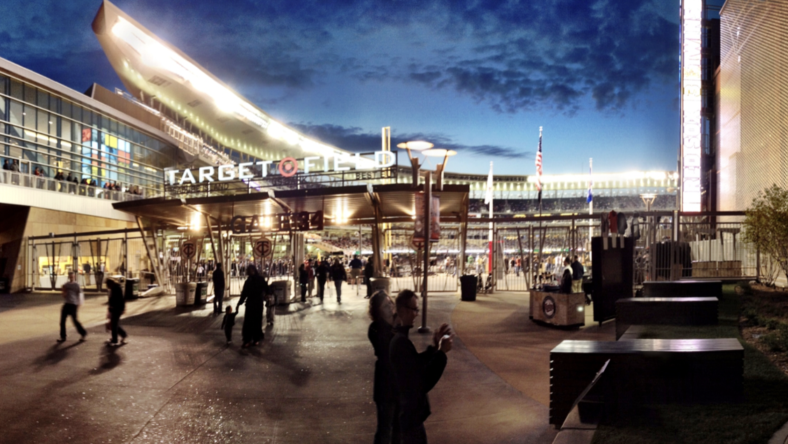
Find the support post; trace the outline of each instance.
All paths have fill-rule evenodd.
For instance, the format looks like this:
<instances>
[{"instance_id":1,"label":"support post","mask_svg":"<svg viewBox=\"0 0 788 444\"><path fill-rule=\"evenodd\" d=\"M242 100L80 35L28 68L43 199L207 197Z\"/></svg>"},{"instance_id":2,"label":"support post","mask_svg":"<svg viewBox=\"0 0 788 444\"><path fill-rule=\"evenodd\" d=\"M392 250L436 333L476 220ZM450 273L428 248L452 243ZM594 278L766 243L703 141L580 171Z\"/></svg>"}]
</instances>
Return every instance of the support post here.
<instances>
[{"instance_id":1,"label":"support post","mask_svg":"<svg viewBox=\"0 0 788 444\"><path fill-rule=\"evenodd\" d=\"M431 183L432 180L431 171L427 171L425 177L425 189L424 234L424 257L422 273L422 324L417 331L420 333L430 333L430 329L427 324L428 294L428 277L430 252L431 230L431 200L432 196Z\"/></svg>"},{"instance_id":2,"label":"support post","mask_svg":"<svg viewBox=\"0 0 788 444\"><path fill-rule=\"evenodd\" d=\"M158 264L154 259L151 254L150 247L146 238L144 226L142 220L141 216L136 216L136 220L140 231L145 249L152 266L154 275L159 285L163 285L163 282L160 276ZM154 240L155 243L155 237ZM157 260L159 259L155 258Z\"/></svg>"}]
</instances>

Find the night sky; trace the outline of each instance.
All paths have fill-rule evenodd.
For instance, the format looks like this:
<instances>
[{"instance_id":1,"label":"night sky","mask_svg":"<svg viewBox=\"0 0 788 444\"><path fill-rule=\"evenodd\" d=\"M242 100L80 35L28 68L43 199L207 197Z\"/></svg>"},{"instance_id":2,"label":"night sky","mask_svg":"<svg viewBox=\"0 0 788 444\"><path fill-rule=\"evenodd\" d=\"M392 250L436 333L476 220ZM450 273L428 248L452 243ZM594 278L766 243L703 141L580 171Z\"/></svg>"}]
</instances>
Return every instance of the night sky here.
<instances>
[{"instance_id":1,"label":"night sky","mask_svg":"<svg viewBox=\"0 0 788 444\"><path fill-rule=\"evenodd\" d=\"M423 138L460 153L449 162L449 171L486 174L492 159L497 174L533 174L539 126L544 126L544 174L588 172L588 157L594 157L594 171L675 170L679 142L678 73L679 51L679 2L675 1L606 0L454 1L299 1L182 1L120 0L113 2L163 40L175 46L276 119L325 142L353 151L374 151L380 148L380 127L391 126L393 142ZM109 88L122 87L89 26L101 3L97 1L4 0L0 20L0 56L83 92L94 82Z\"/></svg>"}]
</instances>

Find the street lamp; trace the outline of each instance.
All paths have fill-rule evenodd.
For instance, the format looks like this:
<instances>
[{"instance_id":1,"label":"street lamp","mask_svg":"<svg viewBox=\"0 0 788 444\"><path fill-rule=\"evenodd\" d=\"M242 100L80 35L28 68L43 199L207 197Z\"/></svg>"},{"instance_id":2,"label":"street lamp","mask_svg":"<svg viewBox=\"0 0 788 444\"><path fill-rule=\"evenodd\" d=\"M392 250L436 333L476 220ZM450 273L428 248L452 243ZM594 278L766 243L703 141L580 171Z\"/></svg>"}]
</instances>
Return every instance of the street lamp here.
<instances>
[{"instance_id":1,"label":"street lamp","mask_svg":"<svg viewBox=\"0 0 788 444\"><path fill-rule=\"evenodd\" d=\"M436 166L435 174L437 177L437 186L439 191L443 191L443 181L444 173L446 165L448 158L457 154L457 151L440 148L435 148L431 149L428 149L422 152L423 155L430 157L443 157L443 162Z\"/></svg>"},{"instance_id":2,"label":"street lamp","mask_svg":"<svg viewBox=\"0 0 788 444\"><path fill-rule=\"evenodd\" d=\"M398 148L406 149L412 166L412 182L414 186L418 186L420 169L419 159L417 157L413 157L412 151L422 151L427 150L433 147L433 144L425 141L409 141L397 145Z\"/></svg>"}]
</instances>

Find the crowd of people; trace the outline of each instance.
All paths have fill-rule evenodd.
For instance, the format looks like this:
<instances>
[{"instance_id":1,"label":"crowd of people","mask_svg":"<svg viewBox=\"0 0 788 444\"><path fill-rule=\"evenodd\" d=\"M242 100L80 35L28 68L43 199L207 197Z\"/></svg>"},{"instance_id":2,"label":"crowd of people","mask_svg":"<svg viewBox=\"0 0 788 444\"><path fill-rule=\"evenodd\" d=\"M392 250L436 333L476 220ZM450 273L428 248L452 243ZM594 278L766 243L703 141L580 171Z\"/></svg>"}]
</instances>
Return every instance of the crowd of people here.
<instances>
[{"instance_id":1,"label":"crowd of people","mask_svg":"<svg viewBox=\"0 0 788 444\"><path fill-rule=\"evenodd\" d=\"M82 177L82 179L70 172L66 174L61 170L57 170L53 178L56 180L73 184L85 185L92 187L100 187L105 190L123 192L134 195L142 195L142 190L139 185L134 185L130 184L124 185L116 181L110 180L106 180L102 182L97 179L89 177ZM5 159L3 163L2 169L13 172L19 172L20 168L18 160L12 159ZM39 166L35 166L32 172L33 176L44 178L50 177L44 168ZM76 193L76 188L72 193Z\"/></svg>"},{"instance_id":2,"label":"crowd of people","mask_svg":"<svg viewBox=\"0 0 788 444\"><path fill-rule=\"evenodd\" d=\"M616 211L646 211L646 205L640 196L636 195L626 196L594 196L593 203L595 212ZM589 206L585 197L566 197L564 198L543 198L541 209L543 213L556 213L579 212L587 211ZM496 214L536 214L541 210L537 199L511 199L509 200L495 201L493 209ZM657 195L650 208L654 211L670 211L676 209L676 199L675 195L664 194L666 195ZM474 213L488 212L488 206L481 200L470 200L469 212Z\"/></svg>"}]
</instances>

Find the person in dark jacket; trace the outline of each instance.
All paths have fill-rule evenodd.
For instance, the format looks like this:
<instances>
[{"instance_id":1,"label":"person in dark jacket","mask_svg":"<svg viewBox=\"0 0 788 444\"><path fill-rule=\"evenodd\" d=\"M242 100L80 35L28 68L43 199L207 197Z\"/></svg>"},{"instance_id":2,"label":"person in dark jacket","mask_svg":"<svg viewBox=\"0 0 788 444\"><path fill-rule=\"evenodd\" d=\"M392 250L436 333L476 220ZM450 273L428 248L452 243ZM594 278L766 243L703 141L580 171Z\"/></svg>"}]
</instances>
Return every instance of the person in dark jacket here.
<instances>
[{"instance_id":1,"label":"person in dark jacket","mask_svg":"<svg viewBox=\"0 0 788 444\"><path fill-rule=\"evenodd\" d=\"M563 264L564 266L561 276L559 284L559 292L562 293L568 294L572 293L572 270L570 258L565 256Z\"/></svg>"},{"instance_id":2,"label":"person in dark jacket","mask_svg":"<svg viewBox=\"0 0 788 444\"><path fill-rule=\"evenodd\" d=\"M299 281L301 296L301 303L306 301L307 288L309 280L309 274L306 268L305 264L302 263L299 267L298 271Z\"/></svg>"},{"instance_id":3,"label":"person in dark jacket","mask_svg":"<svg viewBox=\"0 0 788 444\"><path fill-rule=\"evenodd\" d=\"M364 283L366 286L366 294L365 298L370 298L372 293L371 280L374 276L374 266L371 259L368 260L364 269Z\"/></svg>"},{"instance_id":4,"label":"person in dark jacket","mask_svg":"<svg viewBox=\"0 0 788 444\"><path fill-rule=\"evenodd\" d=\"M380 444L400 443L398 416L398 401L390 363L389 348L393 336L394 312L394 305L385 291L378 291L370 298L369 309L369 315L372 320L368 330L368 337L373 347L376 357L373 392L373 399L377 407L377 429L374 442Z\"/></svg>"},{"instance_id":5,"label":"person in dark jacket","mask_svg":"<svg viewBox=\"0 0 788 444\"><path fill-rule=\"evenodd\" d=\"M242 339L244 348L253 345L258 345L264 338L264 333L262 329L263 319L263 314L265 295L268 285L265 279L259 275L255 266L251 264L247 267L246 273L247 277L245 282L235 311L238 312L241 305L245 303L244 321L242 329Z\"/></svg>"},{"instance_id":6,"label":"person in dark jacket","mask_svg":"<svg viewBox=\"0 0 788 444\"><path fill-rule=\"evenodd\" d=\"M121 338L121 344L126 344L127 333L119 324L120 317L125 312L125 299L120 285L114 279L107 279L106 283L109 293L108 308L110 320L111 335L111 339L108 343L109 345L114 346L118 345L118 334Z\"/></svg>"},{"instance_id":7,"label":"person in dark jacket","mask_svg":"<svg viewBox=\"0 0 788 444\"><path fill-rule=\"evenodd\" d=\"M572 274L572 293L582 293L582 281L584 273L584 268L582 264L581 264L577 255L575 255L574 260L571 264Z\"/></svg>"},{"instance_id":8,"label":"person in dark jacket","mask_svg":"<svg viewBox=\"0 0 788 444\"><path fill-rule=\"evenodd\" d=\"M326 260L321 261L316 270L316 275L318 286L318 296L322 304L323 301L326 281L330 272L330 268Z\"/></svg>"},{"instance_id":9,"label":"person in dark jacket","mask_svg":"<svg viewBox=\"0 0 788 444\"><path fill-rule=\"evenodd\" d=\"M347 274L343 266L337 258L331 268L331 277L333 281L336 289L337 297L337 303L341 305L341 294L342 282L347 280Z\"/></svg>"},{"instance_id":10,"label":"person in dark jacket","mask_svg":"<svg viewBox=\"0 0 788 444\"><path fill-rule=\"evenodd\" d=\"M212 274L212 279L214 290L214 295L213 306L214 314L221 314L223 311L223 296L225 289L225 277L221 261L219 262Z\"/></svg>"},{"instance_id":11,"label":"person in dark jacket","mask_svg":"<svg viewBox=\"0 0 788 444\"><path fill-rule=\"evenodd\" d=\"M442 375L447 362L446 353L452 349L452 332L447 324L443 324L433 335L433 344L420 354L407 336L419 312L418 298L412 290L404 290L397 295L396 302L397 317L401 324L395 328L395 334L390 345L390 355L391 365L398 392L400 415L400 431L403 444L425 444L427 439L424 423L431 413L427 393L435 386Z\"/></svg>"}]
</instances>

